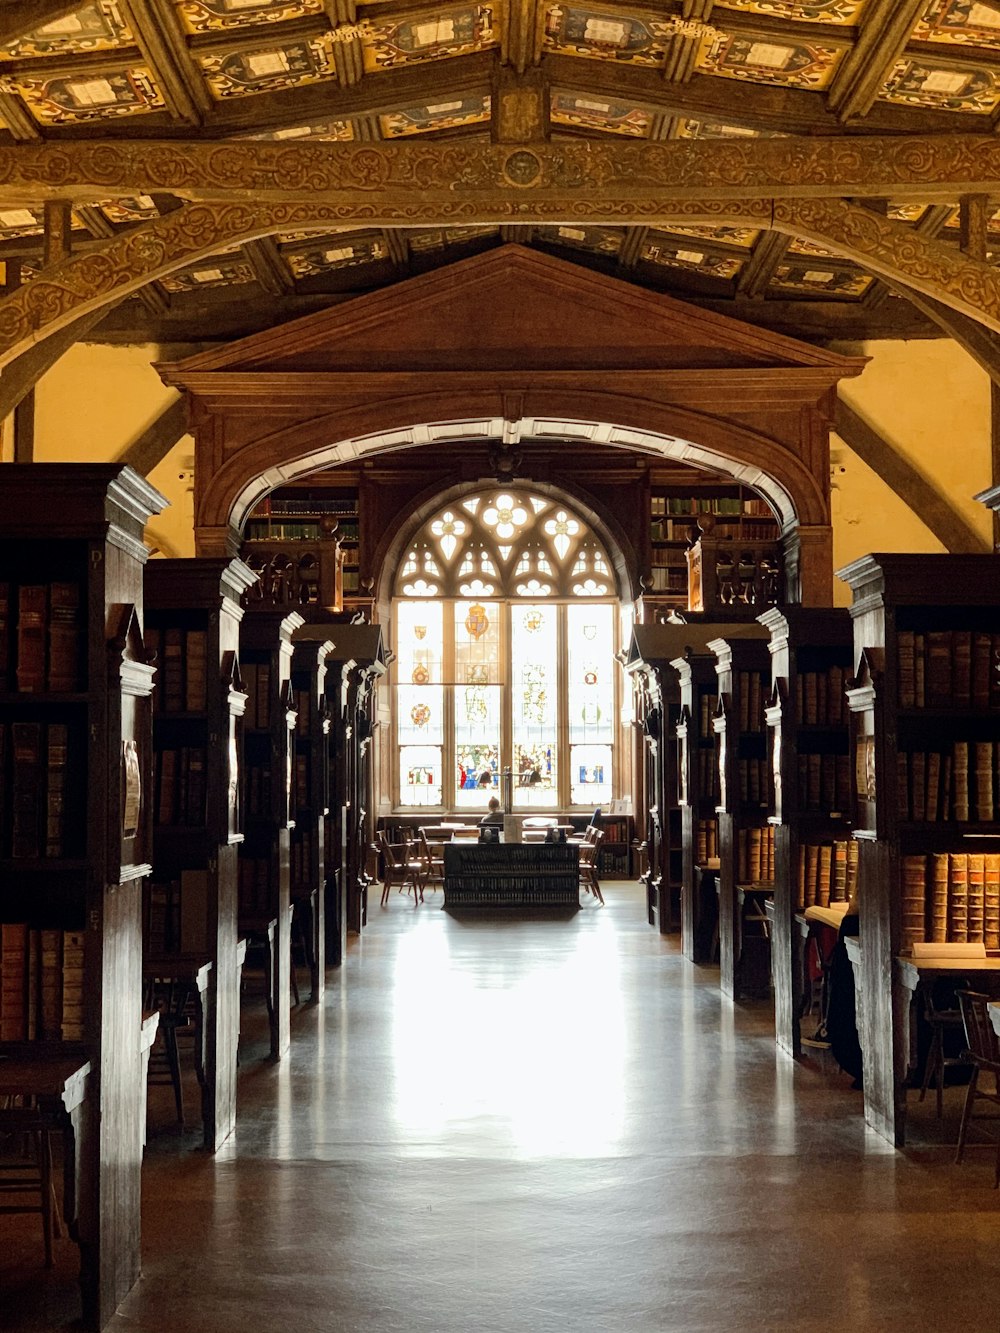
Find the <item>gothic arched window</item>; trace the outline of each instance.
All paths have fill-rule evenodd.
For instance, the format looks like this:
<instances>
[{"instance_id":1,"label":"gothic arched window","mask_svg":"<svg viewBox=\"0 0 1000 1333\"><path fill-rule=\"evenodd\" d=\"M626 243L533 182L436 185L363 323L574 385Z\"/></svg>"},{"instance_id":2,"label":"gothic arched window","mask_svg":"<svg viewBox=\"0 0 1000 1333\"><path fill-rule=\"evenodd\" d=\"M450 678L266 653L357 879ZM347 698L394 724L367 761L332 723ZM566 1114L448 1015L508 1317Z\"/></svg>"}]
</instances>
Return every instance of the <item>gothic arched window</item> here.
<instances>
[{"instance_id":1,"label":"gothic arched window","mask_svg":"<svg viewBox=\"0 0 1000 1333\"><path fill-rule=\"evenodd\" d=\"M505 770L512 772L514 809L594 808L612 797L615 756L617 591L608 556L582 517L564 504L526 489L510 487L475 493L441 508L413 534L404 551L394 585L395 701L398 807L484 808Z\"/></svg>"}]
</instances>

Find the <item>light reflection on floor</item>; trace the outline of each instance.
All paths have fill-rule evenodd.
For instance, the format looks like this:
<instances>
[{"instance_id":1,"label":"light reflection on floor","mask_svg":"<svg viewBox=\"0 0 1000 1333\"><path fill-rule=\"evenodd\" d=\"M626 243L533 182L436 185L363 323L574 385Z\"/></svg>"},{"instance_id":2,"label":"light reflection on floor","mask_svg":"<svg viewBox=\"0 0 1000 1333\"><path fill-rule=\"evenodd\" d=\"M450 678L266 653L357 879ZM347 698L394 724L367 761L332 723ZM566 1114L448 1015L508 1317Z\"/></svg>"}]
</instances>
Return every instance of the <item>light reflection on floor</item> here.
<instances>
[{"instance_id":1,"label":"light reflection on floor","mask_svg":"<svg viewBox=\"0 0 1000 1333\"><path fill-rule=\"evenodd\" d=\"M560 958L527 959L515 968L483 968L478 947L475 965L465 966L452 921L442 915L423 919L410 935L399 942L392 983L393 1113L400 1134L426 1151L428 1139L441 1139L456 1148L465 1132L487 1137L496 1155L523 1159L610 1156L618 1150L624 1126L625 1020L616 938L612 929L587 929ZM553 930L568 929L564 923L552 923Z\"/></svg>"}]
</instances>

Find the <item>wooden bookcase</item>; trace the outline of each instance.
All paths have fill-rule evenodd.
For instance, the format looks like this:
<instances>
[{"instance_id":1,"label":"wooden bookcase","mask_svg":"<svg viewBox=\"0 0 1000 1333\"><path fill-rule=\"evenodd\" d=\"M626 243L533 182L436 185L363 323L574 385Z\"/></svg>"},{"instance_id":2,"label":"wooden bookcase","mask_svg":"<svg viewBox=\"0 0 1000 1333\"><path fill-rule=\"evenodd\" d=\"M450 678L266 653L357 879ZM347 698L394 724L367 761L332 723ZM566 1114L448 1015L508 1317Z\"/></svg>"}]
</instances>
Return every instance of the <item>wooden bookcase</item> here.
<instances>
[{"instance_id":1,"label":"wooden bookcase","mask_svg":"<svg viewBox=\"0 0 1000 1333\"><path fill-rule=\"evenodd\" d=\"M4 1041L56 1042L90 1060L91 1070L77 1144L79 1206L77 1220L84 1322L93 1329L105 1324L140 1274L140 1184L145 1098L140 1064L142 883L150 871L151 694L154 677L142 641L144 525L167 501L130 468L117 464L4 464L0 525L0 772L5 790L0 806L0 909L4 979L0 1035Z\"/></svg>"},{"instance_id":2,"label":"wooden bookcase","mask_svg":"<svg viewBox=\"0 0 1000 1333\"><path fill-rule=\"evenodd\" d=\"M206 1148L215 1151L235 1127L239 1024L238 913L238 850L243 838L239 793L245 694L241 691L238 656L243 597L256 578L242 560L217 558L151 560L145 572L147 643L154 653L158 672L154 715L153 862L144 945L147 956L195 955L211 962L203 1103Z\"/></svg>"},{"instance_id":3,"label":"wooden bookcase","mask_svg":"<svg viewBox=\"0 0 1000 1333\"><path fill-rule=\"evenodd\" d=\"M719 936L720 988L735 998L757 998L769 991L769 954L763 923L762 887L773 885L773 839L768 814L770 800L765 714L770 682L770 661L762 625L746 626L742 637L715 638L708 646L715 653L719 704L713 724L718 741L719 785Z\"/></svg>"},{"instance_id":4,"label":"wooden bookcase","mask_svg":"<svg viewBox=\"0 0 1000 1333\"><path fill-rule=\"evenodd\" d=\"M774 832L774 907L771 946L776 1041L794 1057L801 1052L800 1018L806 988L801 966L803 952L794 916L813 904L823 906L849 895L850 820L852 803L846 687L853 673L853 638L849 613L844 609L791 607L767 611L758 619L770 633L771 679L766 719L769 733L772 805L769 820Z\"/></svg>"},{"instance_id":5,"label":"wooden bookcase","mask_svg":"<svg viewBox=\"0 0 1000 1333\"><path fill-rule=\"evenodd\" d=\"M1000 942L1000 828L997 759L1000 754L1000 690L995 666L999 649L996 556L872 554L838 571L851 588L856 676L848 693L851 712L852 769L855 791L854 836L858 843L859 965L857 969L866 1119L882 1136L899 1145L904 1142L909 990L903 984L897 958L919 940Z\"/></svg>"},{"instance_id":6,"label":"wooden bookcase","mask_svg":"<svg viewBox=\"0 0 1000 1333\"><path fill-rule=\"evenodd\" d=\"M290 837L293 824L292 795L293 736L295 720L291 689L292 634L304 623L301 614L250 605L241 626L239 653L240 674L248 697L244 731L244 839L240 847L239 931L266 950L273 946L269 976L269 1000L272 1058L281 1059L290 1046L291 956Z\"/></svg>"},{"instance_id":7,"label":"wooden bookcase","mask_svg":"<svg viewBox=\"0 0 1000 1333\"><path fill-rule=\"evenodd\" d=\"M683 658L686 652L707 654L707 642L721 632L737 632L742 626L693 615L687 623L637 624L634 628L622 665L633 684L636 721L643 734L643 798L636 805L637 836L646 840L647 868L642 880L646 883L648 920L665 934L681 928L681 886L684 881L682 804L680 794L679 764L681 753L676 730L681 717L681 673L673 659ZM705 773L700 771L688 788L691 793ZM714 741L709 730L707 739L714 754ZM700 722L703 709L700 702L697 715ZM700 769L705 770L705 761L699 760ZM688 734L688 723L685 718L685 738ZM714 667L710 678L714 689Z\"/></svg>"},{"instance_id":8,"label":"wooden bookcase","mask_svg":"<svg viewBox=\"0 0 1000 1333\"><path fill-rule=\"evenodd\" d=\"M648 592L642 599L651 609L686 608L698 611L728 611L734 620L744 610L755 615L770 603L763 601L767 559L774 559L781 566L778 523L766 501L741 487L709 485L694 491L677 486L653 485L650 489L650 571ZM731 577L717 576L716 567L733 569ZM698 569L692 582L692 551Z\"/></svg>"},{"instance_id":9,"label":"wooden bookcase","mask_svg":"<svg viewBox=\"0 0 1000 1333\"><path fill-rule=\"evenodd\" d=\"M294 828L291 834L291 896L300 936L306 944L310 967L311 998L314 1003L321 999L325 990L326 942L326 870L325 837L329 806L330 723L326 690L327 659L333 650L333 641L294 638L291 668L291 681L296 720L293 745L293 794Z\"/></svg>"},{"instance_id":10,"label":"wooden bookcase","mask_svg":"<svg viewBox=\"0 0 1000 1333\"><path fill-rule=\"evenodd\" d=\"M646 889L647 920L665 934L679 929L682 864L681 813L678 798L676 728L680 713L680 689L678 676L669 663L684 647L679 642L677 625L634 625L622 666L632 682L636 719L642 735L643 794L641 807L637 807L639 824L636 834L646 842L646 867L642 877Z\"/></svg>"},{"instance_id":11,"label":"wooden bookcase","mask_svg":"<svg viewBox=\"0 0 1000 1333\"><path fill-rule=\"evenodd\" d=\"M676 727L678 799L681 812L682 856L681 913L682 949L686 957L699 964L713 963L717 906L715 900L714 877L719 865L718 818L718 754L713 722L718 706L718 684L714 656L705 648L700 652L688 647L671 662L680 680L680 711Z\"/></svg>"},{"instance_id":12,"label":"wooden bookcase","mask_svg":"<svg viewBox=\"0 0 1000 1333\"><path fill-rule=\"evenodd\" d=\"M245 523L243 554L248 563L261 572L260 600L271 604L321 608L328 613L338 612L361 597L359 561L360 521L357 486L313 486L279 488L257 505Z\"/></svg>"},{"instance_id":13,"label":"wooden bookcase","mask_svg":"<svg viewBox=\"0 0 1000 1333\"><path fill-rule=\"evenodd\" d=\"M336 967L344 960L348 932L360 933L367 921L367 846L374 833L372 754L376 685L388 668L380 625L309 623L296 634L296 642L331 639L334 648L327 654L325 683L329 721L329 810L324 838L326 861L326 926L327 962Z\"/></svg>"}]
</instances>

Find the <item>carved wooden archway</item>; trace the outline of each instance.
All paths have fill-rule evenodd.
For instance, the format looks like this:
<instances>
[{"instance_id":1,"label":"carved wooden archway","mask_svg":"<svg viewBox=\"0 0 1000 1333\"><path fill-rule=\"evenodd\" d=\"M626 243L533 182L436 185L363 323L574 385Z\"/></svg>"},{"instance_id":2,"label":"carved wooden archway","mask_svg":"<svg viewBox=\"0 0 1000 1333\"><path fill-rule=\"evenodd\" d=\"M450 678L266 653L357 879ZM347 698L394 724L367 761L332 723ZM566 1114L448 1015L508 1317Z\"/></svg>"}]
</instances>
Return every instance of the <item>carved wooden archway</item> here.
<instances>
[{"instance_id":1,"label":"carved wooden archway","mask_svg":"<svg viewBox=\"0 0 1000 1333\"><path fill-rule=\"evenodd\" d=\"M165 381L189 392L196 445L196 537L199 554L235 551L243 518L257 498L294 477L374 453L457 439L556 440L583 440L664 455L734 477L767 495L783 523L790 585L807 602L824 605L832 595L832 545L829 506L829 413L838 380L858 374L865 362L798 343L512 245L211 352L158 368Z\"/></svg>"}]
</instances>

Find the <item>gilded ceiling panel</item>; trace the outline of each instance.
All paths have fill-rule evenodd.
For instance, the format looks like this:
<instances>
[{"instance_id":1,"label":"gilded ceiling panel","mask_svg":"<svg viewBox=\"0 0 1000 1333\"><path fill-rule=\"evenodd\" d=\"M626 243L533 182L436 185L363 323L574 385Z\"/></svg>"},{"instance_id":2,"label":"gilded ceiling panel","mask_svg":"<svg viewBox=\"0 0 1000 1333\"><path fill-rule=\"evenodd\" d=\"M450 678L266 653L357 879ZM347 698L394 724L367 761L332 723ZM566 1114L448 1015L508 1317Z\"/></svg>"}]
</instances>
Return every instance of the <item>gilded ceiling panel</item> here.
<instances>
[{"instance_id":1,"label":"gilded ceiling panel","mask_svg":"<svg viewBox=\"0 0 1000 1333\"><path fill-rule=\"evenodd\" d=\"M487 49L498 42L494 28L494 8L485 4L468 4L436 9L403 18L373 22L365 26L362 41L364 67L367 72L432 59L445 58Z\"/></svg>"},{"instance_id":2,"label":"gilded ceiling panel","mask_svg":"<svg viewBox=\"0 0 1000 1333\"><path fill-rule=\"evenodd\" d=\"M825 258L835 258L834 252L811 240L795 237L791 241L788 247L788 253L792 254Z\"/></svg>"},{"instance_id":3,"label":"gilded ceiling panel","mask_svg":"<svg viewBox=\"0 0 1000 1333\"><path fill-rule=\"evenodd\" d=\"M683 236L717 242L742 248L751 248L762 233L756 229L725 226L714 227L709 225L679 225L670 227L669 232L671 236Z\"/></svg>"},{"instance_id":4,"label":"gilded ceiling panel","mask_svg":"<svg viewBox=\"0 0 1000 1333\"><path fill-rule=\"evenodd\" d=\"M41 210L34 210L26 208L9 208L0 211L0 239L7 240L41 235L43 231L43 216Z\"/></svg>"},{"instance_id":5,"label":"gilded ceiling panel","mask_svg":"<svg viewBox=\"0 0 1000 1333\"><path fill-rule=\"evenodd\" d=\"M545 243L587 251L591 253L609 255L618 255L624 236L623 230L597 226L562 225L564 226L539 228L538 234L539 240Z\"/></svg>"},{"instance_id":6,"label":"gilded ceiling panel","mask_svg":"<svg viewBox=\"0 0 1000 1333\"><path fill-rule=\"evenodd\" d=\"M103 201L97 205L108 221L116 225L146 221L159 215L159 210L152 198L146 195Z\"/></svg>"},{"instance_id":7,"label":"gilded ceiling panel","mask_svg":"<svg viewBox=\"0 0 1000 1333\"><path fill-rule=\"evenodd\" d=\"M568 93L557 92L552 95L550 110L550 119L553 124L588 130L643 138L648 136L651 119L648 113L626 103Z\"/></svg>"},{"instance_id":8,"label":"gilded ceiling panel","mask_svg":"<svg viewBox=\"0 0 1000 1333\"><path fill-rule=\"evenodd\" d=\"M405 137L425 132L447 130L490 121L491 98L479 96L452 100L419 107L408 108L379 116L379 125L384 139Z\"/></svg>"},{"instance_id":9,"label":"gilded ceiling panel","mask_svg":"<svg viewBox=\"0 0 1000 1333\"><path fill-rule=\"evenodd\" d=\"M133 35L117 3L113 0L94 0L73 13L63 16L12 42L0 47L0 52L12 58L24 59L111 50L132 43Z\"/></svg>"},{"instance_id":10,"label":"gilded ceiling panel","mask_svg":"<svg viewBox=\"0 0 1000 1333\"><path fill-rule=\"evenodd\" d=\"M832 264L813 264L806 259L798 263L784 263L777 266L772 281L772 286L784 292L805 294L811 296L850 298L856 299L866 291L873 281L871 276L849 267Z\"/></svg>"},{"instance_id":11,"label":"gilded ceiling panel","mask_svg":"<svg viewBox=\"0 0 1000 1333\"><path fill-rule=\"evenodd\" d=\"M45 126L87 122L164 109L164 101L150 71L143 67L113 67L50 78L33 78L23 74L5 77L0 83L4 90L20 95L34 119Z\"/></svg>"},{"instance_id":12,"label":"gilded ceiling panel","mask_svg":"<svg viewBox=\"0 0 1000 1333\"><path fill-rule=\"evenodd\" d=\"M866 0L716 0L715 9L729 9L760 14L793 21L848 25L856 24L866 4Z\"/></svg>"},{"instance_id":13,"label":"gilded ceiling panel","mask_svg":"<svg viewBox=\"0 0 1000 1333\"><path fill-rule=\"evenodd\" d=\"M916 40L1000 49L1000 5L985 3L980 0L932 0L931 4L914 29L913 36Z\"/></svg>"},{"instance_id":14,"label":"gilded ceiling panel","mask_svg":"<svg viewBox=\"0 0 1000 1333\"><path fill-rule=\"evenodd\" d=\"M677 121L677 137L685 139L747 139L785 137L780 131L761 131L743 126L729 125L719 121L710 119L682 118Z\"/></svg>"},{"instance_id":15,"label":"gilded ceiling panel","mask_svg":"<svg viewBox=\"0 0 1000 1333\"><path fill-rule=\"evenodd\" d=\"M554 5L545 14L545 49L558 53L655 66L662 63L676 28L676 21L645 13L630 15L582 6Z\"/></svg>"},{"instance_id":16,"label":"gilded ceiling panel","mask_svg":"<svg viewBox=\"0 0 1000 1333\"><path fill-rule=\"evenodd\" d=\"M891 203L888 208L887 216L894 221L912 225L917 224L926 213L929 206L924 204L905 203L905 204Z\"/></svg>"},{"instance_id":17,"label":"gilded ceiling panel","mask_svg":"<svg viewBox=\"0 0 1000 1333\"><path fill-rule=\"evenodd\" d=\"M192 34L254 24L261 24L297 18L323 12L322 0L174 0L183 27Z\"/></svg>"},{"instance_id":18,"label":"gilded ceiling panel","mask_svg":"<svg viewBox=\"0 0 1000 1333\"><path fill-rule=\"evenodd\" d=\"M288 140L307 139L315 141L348 142L354 140L354 127L349 121L326 120L309 124L286 127L280 129L256 132L239 137L261 141L280 142Z\"/></svg>"},{"instance_id":19,"label":"gilded ceiling panel","mask_svg":"<svg viewBox=\"0 0 1000 1333\"><path fill-rule=\"evenodd\" d=\"M703 248L657 235L656 239L648 241L642 248L641 259L646 262L665 267L683 270L711 278L731 280L740 272L745 261L738 256L713 253Z\"/></svg>"},{"instance_id":20,"label":"gilded ceiling panel","mask_svg":"<svg viewBox=\"0 0 1000 1333\"><path fill-rule=\"evenodd\" d=\"M311 246L299 250L283 251L284 258L297 278L307 278L342 269L384 260L388 258L388 247L382 239L373 237L346 239L339 238L317 244L315 240Z\"/></svg>"},{"instance_id":21,"label":"gilded ceiling panel","mask_svg":"<svg viewBox=\"0 0 1000 1333\"><path fill-rule=\"evenodd\" d=\"M251 284L257 280L254 271L249 264L241 262L221 261L218 255L194 267L176 272L161 279L162 285L168 291L178 293L223 286Z\"/></svg>"},{"instance_id":22,"label":"gilded ceiling panel","mask_svg":"<svg viewBox=\"0 0 1000 1333\"><path fill-rule=\"evenodd\" d=\"M322 38L282 42L275 38L271 43L220 53L201 54L198 59L212 93L219 100L250 94L270 92L302 84L316 82L335 73L331 45Z\"/></svg>"},{"instance_id":23,"label":"gilded ceiling panel","mask_svg":"<svg viewBox=\"0 0 1000 1333\"><path fill-rule=\"evenodd\" d=\"M469 226L444 229L430 229L408 232L407 237L411 251L415 253L432 253L443 250L450 246L466 244L470 241L496 235L498 228L489 226Z\"/></svg>"},{"instance_id":24,"label":"gilded ceiling panel","mask_svg":"<svg viewBox=\"0 0 1000 1333\"><path fill-rule=\"evenodd\" d=\"M940 110L957 111L989 115L1000 102L1000 83L988 67L950 66L943 62L904 57L895 66L879 95L884 100Z\"/></svg>"},{"instance_id":25,"label":"gilded ceiling panel","mask_svg":"<svg viewBox=\"0 0 1000 1333\"><path fill-rule=\"evenodd\" d=\"M699 72L756 82L776 83L791 87L822 89L828 86L847 48L798 42L791 39L784 41L769 36L758 38L720 33L711 43L703 47L697 66Z\"/></svg>"}]
</instances>

